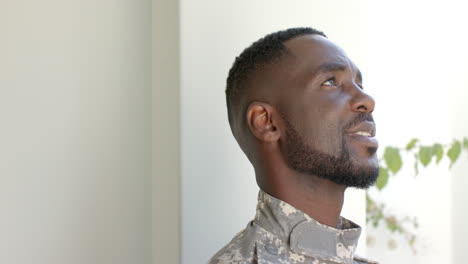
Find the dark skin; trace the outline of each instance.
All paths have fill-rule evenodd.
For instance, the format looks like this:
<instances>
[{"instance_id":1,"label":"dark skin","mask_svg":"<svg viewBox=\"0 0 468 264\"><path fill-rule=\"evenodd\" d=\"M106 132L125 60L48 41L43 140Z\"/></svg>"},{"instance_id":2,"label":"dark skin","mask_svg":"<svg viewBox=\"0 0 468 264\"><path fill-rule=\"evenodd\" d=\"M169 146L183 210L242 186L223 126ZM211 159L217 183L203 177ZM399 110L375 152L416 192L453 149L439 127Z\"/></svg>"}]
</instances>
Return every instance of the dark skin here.
<instances>
[{"instance_id":1,"label":"dark skin","mask_svg":"<svg viewBox=\"0 0 468 264\"><path fill-rule=\"evenodd\" d=\"M344 145L350 154L350 160L357 166L378 166L378 160L376 155L377 143L372 137L366 138L352 133L342 127L361 112L370 114L374 110L375 102L362 88L362 76L357 68L341 49L324 37L313 35L306 35L284 42L289 54L283 56L279 62L272 64L257 72L247 85L256 85L254 91L243 99L247 105L246 115L238 119L240 126L238 138L244 144L243 148L255 168L257 182L261 189L273 196L290 204L325 225L336 227L342 209L346 187L315 175L307 175L290 168L285 158L286 139L285 122L281 113L285 114L308 146L323 153L338 156Z\"/></svg>"}]
</instances>

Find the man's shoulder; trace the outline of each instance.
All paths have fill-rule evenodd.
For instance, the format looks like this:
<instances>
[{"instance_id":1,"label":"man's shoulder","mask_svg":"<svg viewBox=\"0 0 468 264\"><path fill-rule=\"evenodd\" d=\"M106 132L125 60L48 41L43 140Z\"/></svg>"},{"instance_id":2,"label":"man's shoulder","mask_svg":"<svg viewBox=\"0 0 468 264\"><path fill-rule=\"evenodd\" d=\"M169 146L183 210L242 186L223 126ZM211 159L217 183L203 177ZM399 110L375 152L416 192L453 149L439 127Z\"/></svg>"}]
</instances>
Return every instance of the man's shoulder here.
<instances>
[{"instance_id":1,"label":"man's shoulder","mask_svg":"<svg viewBox=\"0 0 468 264\"><path fill-rule=\"evenodd\" d=\"M256 263L256 244L262 234L258 231L258 226L251 221L247 226L247 227L234 236L232 240L220 250L209 260L209 264L245 264Z\"/></svg>"}]
</instances>

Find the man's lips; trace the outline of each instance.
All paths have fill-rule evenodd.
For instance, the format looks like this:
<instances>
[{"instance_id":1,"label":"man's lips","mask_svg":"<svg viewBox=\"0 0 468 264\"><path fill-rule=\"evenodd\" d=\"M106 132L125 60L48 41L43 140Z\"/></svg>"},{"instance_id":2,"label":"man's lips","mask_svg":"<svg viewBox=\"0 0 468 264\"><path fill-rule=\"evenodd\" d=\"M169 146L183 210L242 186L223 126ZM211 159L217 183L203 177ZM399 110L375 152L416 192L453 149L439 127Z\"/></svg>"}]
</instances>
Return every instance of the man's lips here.
<instances>
[{"instance_id":1,"label":"man's lips","mask_svg":"<svg viewBox=\"0 0 468 264\"><path fill-rule=\"evenodd\" d=\"M373 147L377 148L378 146L378 142L376 138L375 139L376 130L374 122L364 121L353 127L348 130L347 129L347 134L352 137L352 138L369 147Z\"/></svg>"},{"instance_id":2,"label":"man's lips","mask_svg":"<svg viewBox=\"0 0 468 264\"><path fill-rule=\"evenodd\" d=\"M348 134L353 135L358 135L370 137L375 137L376 131L375 125L373 122L365 121L364 121L353 127L348 130L347 131Z\"/></svg>"}]
</instances>

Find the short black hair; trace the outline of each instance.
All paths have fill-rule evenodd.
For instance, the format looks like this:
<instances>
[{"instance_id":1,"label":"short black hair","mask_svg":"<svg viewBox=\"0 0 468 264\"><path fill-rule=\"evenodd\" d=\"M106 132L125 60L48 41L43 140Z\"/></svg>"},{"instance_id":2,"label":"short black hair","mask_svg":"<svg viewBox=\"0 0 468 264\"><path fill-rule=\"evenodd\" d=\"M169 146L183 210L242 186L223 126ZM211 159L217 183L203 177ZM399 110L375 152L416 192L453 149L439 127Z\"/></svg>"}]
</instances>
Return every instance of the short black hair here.
<instances>
[{"instance_id":1,"label":"short black hair","mask_svg":"<svg viewBox=\"0 0 468 264\"><path fill-rule=\"evenodd\" d=\"M225 92L229 122L232 126L232 114L233 106L238 105L241 94L246 92L244 88L245 83L252 74L261 67L269 64L281 57L286 50L284 43L286 41L302 35L318 35L326 37L325 33L309 27L299 27L297 28L291 28L275 32L267 35L253 43L242 52L235 60L228 74L226 88Z\"/></svg>"}]
</instances>

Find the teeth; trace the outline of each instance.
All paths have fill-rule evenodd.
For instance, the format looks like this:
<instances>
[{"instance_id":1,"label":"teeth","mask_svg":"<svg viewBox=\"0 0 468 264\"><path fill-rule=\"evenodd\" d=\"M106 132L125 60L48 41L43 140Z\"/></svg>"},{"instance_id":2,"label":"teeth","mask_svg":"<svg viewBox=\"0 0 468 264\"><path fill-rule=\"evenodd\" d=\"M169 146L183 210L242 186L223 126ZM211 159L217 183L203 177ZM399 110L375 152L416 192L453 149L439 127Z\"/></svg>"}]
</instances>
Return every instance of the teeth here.
<instances>
[{"instance_id":1,"label":"teeth","mask_svg":"<svg viewBox=\"0 0 468 264\"><path fill-rule=\"evenodd\" d=\"M358 135L370 137L372 135L370 133L362 131L357 131L359 132L353 133Z\"/></svg>"}]
</instances>

